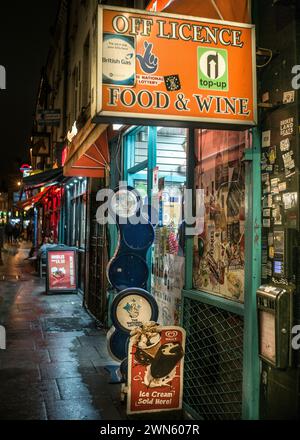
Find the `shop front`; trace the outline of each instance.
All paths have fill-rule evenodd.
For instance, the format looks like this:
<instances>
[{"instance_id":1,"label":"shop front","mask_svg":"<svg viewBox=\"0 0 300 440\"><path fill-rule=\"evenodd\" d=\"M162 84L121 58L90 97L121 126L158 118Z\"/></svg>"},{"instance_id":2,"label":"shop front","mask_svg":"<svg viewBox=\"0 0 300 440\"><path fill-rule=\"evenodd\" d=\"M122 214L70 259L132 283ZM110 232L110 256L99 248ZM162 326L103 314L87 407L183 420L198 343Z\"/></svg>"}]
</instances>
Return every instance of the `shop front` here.
<instances>
[{"instance_id":1,"label":"shop front","mask_svg":"<svg viewBox=\"0 0 300 440\"><path fill-rule=\"evenodd\" d=\"M254 29L252 25L237 24L186 17L179 17L99 6L99 28L103 33L103 45L99 54L97 90L102 85L94 106L94 122L98 124L107 121L124 124L119 132L117 152L121 155L119 178L138 191L155 231L155 241L146 258L149 272L147 288L154 296L159 306L159 323L171 325L180 323L187 332L185 359L184 400L185 409L197 418L212 419L258 419L259 372L256 291L260 283L260 145L256 125L256 89ZM166 56L173 53L184 54L184 58ZM128 67L121 70L117 66L124 64ZM118 167L112 159L111 168Z\"/></svg>"},{"instance_id":2,"label":"shop front","mask_svg":"<svg viewBox=\"0 0 300 440\"><path fill-rule=\"evenodd\" d=\"M98 206L96 200L96 195L99 190L108 186L110 165L107 131L107 124L93 125L90 120L85 125L71 141L67 148L66 160L64 166L64 175L69 179L66 188L65 204L61 221L63 241L68 245L78 247L79 291L83 294L85 307L101 324L105 323L107 318L107 293L106 266L108 259L107 229L96 222L96 214Z\"/></svg>"}]
</instances>

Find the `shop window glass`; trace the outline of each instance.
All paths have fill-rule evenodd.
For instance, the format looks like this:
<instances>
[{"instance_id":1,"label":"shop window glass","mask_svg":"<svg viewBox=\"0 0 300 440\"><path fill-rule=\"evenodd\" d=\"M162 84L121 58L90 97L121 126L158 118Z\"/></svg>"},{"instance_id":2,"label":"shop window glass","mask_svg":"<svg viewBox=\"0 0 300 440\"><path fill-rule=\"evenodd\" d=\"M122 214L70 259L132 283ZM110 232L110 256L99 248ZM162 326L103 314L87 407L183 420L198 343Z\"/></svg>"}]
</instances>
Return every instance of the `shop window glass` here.
<instances>
[{"instance_id":1,"label":"shop window glass","mask_svg":"<svg viewBox=\"0 0 300 440\"><path fill-rule=\"evenodd\" d=\"M204 291L242 302L244 298L245 235L245 166L242 159L244 151L249 145L250 141L248 132L197 130L195 153L196 160L195 175L195 190L202 190L202 196L196 199L205 202L202 210L203 218L197 218L198 232L194 240L193 269L193 281L194 289Z\"/></svg>"},{"instance_id":2,"label":"shop window glass","mask_svg":"<svg viewBox=\"0 0 300 440\"><path fill-rule=\"evenodd\" d=\"M80 246L81 248L85 248L85 242L86 224L86 200L85 196L82 196L81 201L80 218L81 216L80 221L81 225L80 226Z\"/></svg>"},{"instance_id":3,"label":"shop window glass","mask_svg":"<svg viewBox=\"0 0 300 440\"><path fill-rule=\"evenodd\" d=\"M151 287L159 308L160 322L164 325L180 325L181 293L184 283L184 245L182 221L183 217L183 199L186 177L186 158L187 130L178 128L166 128L158 127L157 136L157 147L156 151L158 180L157 185L153 192L152 205L158 212L158 217L155 229L155 241L152 253L152 270Z\"/></svg>"},{"instance_id":4,"label":"shop window glass","mask_svg":"<svg viewBox=\"0 0 300 440\"><path fill-rule=\"evenodd\" d=\"M135 132L134 139L134 157L132 161L131 159L131 165L129 166L133 166L138 164L148 159L148 127L143 127L143 128L136 133Z\"/></svg>"}]
</instances>

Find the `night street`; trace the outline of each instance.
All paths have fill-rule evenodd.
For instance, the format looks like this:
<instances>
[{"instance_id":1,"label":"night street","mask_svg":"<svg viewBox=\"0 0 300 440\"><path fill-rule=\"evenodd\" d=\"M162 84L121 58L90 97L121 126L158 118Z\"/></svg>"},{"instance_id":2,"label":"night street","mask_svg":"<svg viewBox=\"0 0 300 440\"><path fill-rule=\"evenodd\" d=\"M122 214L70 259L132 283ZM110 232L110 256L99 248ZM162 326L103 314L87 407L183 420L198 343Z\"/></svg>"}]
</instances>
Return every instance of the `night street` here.
<instances>
[{"instance_id":1,"label":"night street","mask_svg":"<svg viewBox=\"0 0 300 440\"><path fill-rule=\"evenodd\" d=\"M26 258L30 248L26 243L19 246L6 246L3 256L4 266L0 267L0 321L7 329L7 349L0 354L0 420L55 420L60 419L121 420L124 415L124 409L120 401L120 386L108 384L110 377L103 367L115 364L108 355L106 347L106 337L103 331L96 328L95 321L91 319L82 307L82 298L77 294L45 296L45 279L40 279Z\"/></svg>"},{"instance_id":2,"label":"night street","mask_svg":"<svg viewBox=\"0 0 300 440\"><path fill-rule=\"evenodd\" d=\"M210 439L219 422L256 421L300 420L300 0L42 0L1 3L0 30L0 421L26 421L23 425L47 425L52 440L51 428L72 426L86 440L105 440L107 436L135 440L148 435L206 440L203 429L207 425ZM239 423L227 428L236 435Z\"/></svg>"}]
</instances>

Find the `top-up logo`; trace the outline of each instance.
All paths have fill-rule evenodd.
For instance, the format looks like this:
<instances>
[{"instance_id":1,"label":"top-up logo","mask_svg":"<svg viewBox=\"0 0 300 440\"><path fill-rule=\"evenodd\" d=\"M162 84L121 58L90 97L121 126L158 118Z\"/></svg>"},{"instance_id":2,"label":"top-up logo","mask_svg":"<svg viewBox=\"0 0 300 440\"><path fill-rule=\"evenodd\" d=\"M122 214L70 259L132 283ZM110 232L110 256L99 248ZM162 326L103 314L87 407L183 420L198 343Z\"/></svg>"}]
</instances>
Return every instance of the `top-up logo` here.
<instances>
[{"instance_id":1,"label":"top-up logo","mask_svg":"<svg viewBox=\"0 0 300 440\"><path fill-rule=\"evenodd\" d=\"M228 62L227 51L224 49L207 50L209 49L202 47L198 47L198 64L199 68L198 73L199 85L199 89L220 90L228 91Z\"/></svg>"},{"instance_id":2,"label":"top-up logo","mask_svg":"<svg viewBox=\"0 0 300 440\"><path fill-rule=\"evenodd\" d=\"M156 72L158 68L158 59L152 52L153 44L145 41L144 46L145 50L143 55L137 54L136 57L138 60L140 64L141 69L146 73L148 74L152 74Z\"/></svg>"}]
</instances>

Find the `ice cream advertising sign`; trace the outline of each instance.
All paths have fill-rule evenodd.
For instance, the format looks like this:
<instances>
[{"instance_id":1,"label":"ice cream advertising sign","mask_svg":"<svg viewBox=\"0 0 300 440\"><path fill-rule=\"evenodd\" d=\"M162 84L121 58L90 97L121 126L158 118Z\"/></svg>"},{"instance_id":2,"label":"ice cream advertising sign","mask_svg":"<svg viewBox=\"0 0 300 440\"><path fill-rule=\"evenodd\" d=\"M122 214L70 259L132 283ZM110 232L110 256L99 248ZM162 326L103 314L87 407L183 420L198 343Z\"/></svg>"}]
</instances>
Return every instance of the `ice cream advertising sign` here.
<instances>
[{"instance_id":1,"label":"ice cream advertising sign","mask_svg":"<svg viewBox=\"0 0 300 440\"><path fill-rule=\"evenodd\" d=\"M166 123L170 121L212 124L219 128L228 124L247 127L256 125L256 82L255 59L255 29L253 25L244 24L192 17L119 8L107 6L99 6L98 23L98 54L96 90L95 121L114 118L130 123L135 120L155 119Z\"/></svg>"},{"instance_id":2,"label":"ice cream advertising sign","mask_svg":"<svg viewBox=\"0 0 300 440\"><path fill-rule=\"evenodd\" d=\"M47 253L47 286L49 291L73 291L77 289L76 262L76 251L72 250L64 251L66 250L49 250Z\"/></svg>"},{"instance_id":3,"label":"ice cream advertising sign","mask_svg":"<svg viewBox=\"0 0 300 440\"><path fill-rule=\"evenodd\" d=\"M138 328L131 332L128 353L128 387L127 410L127 414L150 412L156 412L178 410L182 408L183 381L184 354L185 346L185 333L184 329L174 326L163 327L159 326L155 327L145 324L142 328Z\"/></svg>"}]
</instances>

